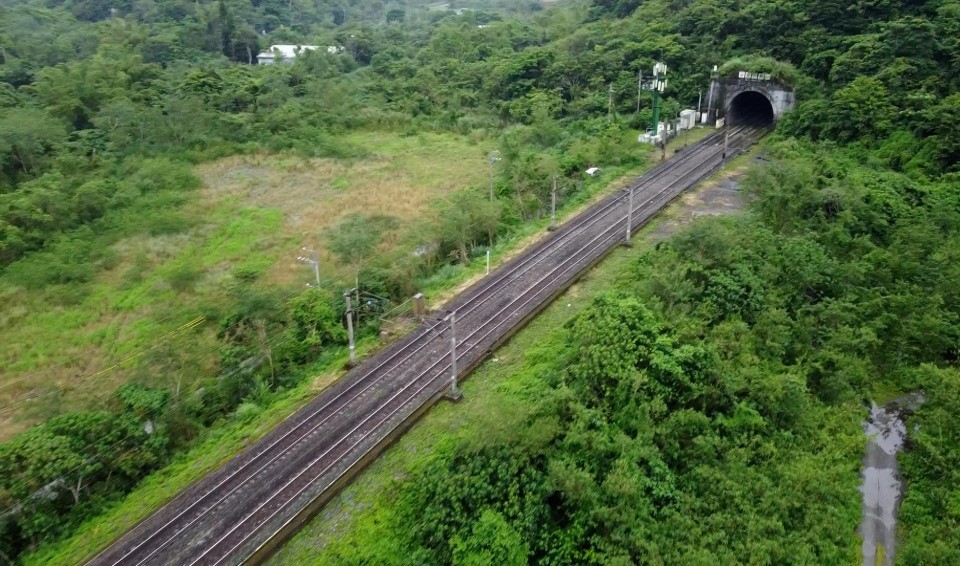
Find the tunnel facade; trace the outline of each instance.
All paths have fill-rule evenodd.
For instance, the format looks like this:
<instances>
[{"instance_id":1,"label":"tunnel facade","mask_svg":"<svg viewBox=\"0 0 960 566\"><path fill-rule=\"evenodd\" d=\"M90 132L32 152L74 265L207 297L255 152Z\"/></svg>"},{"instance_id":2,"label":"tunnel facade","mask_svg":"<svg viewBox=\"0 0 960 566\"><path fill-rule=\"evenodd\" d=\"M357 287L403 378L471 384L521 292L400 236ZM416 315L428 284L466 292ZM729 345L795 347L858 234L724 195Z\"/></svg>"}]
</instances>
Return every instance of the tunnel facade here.
<instances>
[{"instance_id":1,"label":"tunnel facade","mask_svg":"<svg viewBox=\"0 0 960 566\"><path fill-rule=\"evenodd\" d=\"M755 124L772 125L782 117L784 113L793 108L795 104L795 96L791 87L773 78L770 74L741 71L734 75L721 78L715 67L708 93L708 111L704 121L711 123L723 118L725 123L733 125L746 123Z\"/></svg>"}]
</instances>

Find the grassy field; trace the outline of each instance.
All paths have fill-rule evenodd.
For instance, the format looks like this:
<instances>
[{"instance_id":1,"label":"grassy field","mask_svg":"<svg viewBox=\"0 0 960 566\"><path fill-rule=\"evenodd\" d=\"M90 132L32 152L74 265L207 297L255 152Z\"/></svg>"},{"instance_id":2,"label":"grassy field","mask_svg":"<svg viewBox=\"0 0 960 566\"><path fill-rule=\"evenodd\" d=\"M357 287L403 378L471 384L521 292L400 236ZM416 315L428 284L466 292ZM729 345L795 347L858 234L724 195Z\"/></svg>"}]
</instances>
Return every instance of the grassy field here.
<instances>
[{"instance_id":1,"label":"grassy field","mask_svg":"<svg viewBox=\"0 0 960 566\"><path fill-rule=\"evenodd\" d=\"M199 165L195 171L204 184L181 204L152 212L139 234L118 238L95 235L94 245L104 247L105 257L91 281L35 288L9 273L0 278L0 389L0 440L61 411L92 406L130 379L179 389L216 370L216 318L229 304L223 288L238 273L258 275L260 285L298 288L311 279L309 270L294 261L302 245L319 248L324 280L349 281L349 275L324 248L323 232L339 219L354 212L381 213L397 219L396 228L385 239L384 248L400 245L400 235L424 215L432 200L487 179L483 149L462 137L426 134L407 136L379 133L354 133L339 140L359 155L351 159L306 159L285 155L243 155Z\"/></svg>"}]
</instances>

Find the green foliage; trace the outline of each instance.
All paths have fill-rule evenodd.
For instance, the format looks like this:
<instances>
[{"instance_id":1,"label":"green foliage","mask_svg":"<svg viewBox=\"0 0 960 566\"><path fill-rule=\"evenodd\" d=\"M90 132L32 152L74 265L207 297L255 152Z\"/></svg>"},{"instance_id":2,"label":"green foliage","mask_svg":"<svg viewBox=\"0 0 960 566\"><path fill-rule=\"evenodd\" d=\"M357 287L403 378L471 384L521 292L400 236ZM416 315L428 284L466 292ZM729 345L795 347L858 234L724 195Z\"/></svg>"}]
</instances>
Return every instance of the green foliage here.
<instances>
[{"instance_id":1,"label":"green foliage","mask_svg":"<svg viewBox=\"0 0 960 566\"><path fill-rule=\"evenodd\" d=\"M960 375L955 368L943 369L927 366L918 370L917 385L924 387L924 404L908 419L911 424L910 449L903 456L903 473L910 481L900 508L901 520L901 535L905 542L897 547L898 559L904 563L948 563L960 559L960 494L958 490L958 453L955 447L960 440L960 428L956 423L957 412L960 408Z\"/></svg>"},{"instance_id":2,"label":"green foliage","mask_svg":"<svg viewBox=\"0 0 960 566\"><path fill-rule=\"evenodd\" d=\"M5 554L10 555L64 530L72 524L62 520L62 516L71 516L75 520L100 508L105 498L128 489L147 473L165 461L173 445L164 422L150 419L161 417L169 398L166 392L128 386L116 394L122 405L118 412L95 411L60 415L0 446L0 498L5 508L13 507L13 512L4 515L0 528Z\"/></svg>"},{"instance_id":3,"label":"green foliage","mask_svg":"<svg viewBox=\"0 0 960 566\"><path fill-rule=\"evenodd\" d=\"M65 141L66 137L65 127L39 110L28 108L15 108L6 110L0 118L0 168L7 170L14 175L19 174L31 175L36 172L43 157Z\"/></svg>"},{"instance_id":4,"label":"green foliage","mask_svg":"<svg viewBox=\"0 0 960 566\"><path fill-rule=\"evenodd\" d=\"M438 211L433 238L437 253L441 256L453 257L465 264L469 262L471 250L476 249L481 241L486 241L487 246L491 246L499 227L502 213L502 203L498 201L490 201L486 195L475 189L454 194L446 202L438 203Z\"/></svg>"},{"instance_id":5,"label":"green foliage","mask_svg":"<svg viewBox=\"0 0 960 566\"><path fill-rule=\"evenodd\" d=\"M479 566L491 564L503 564L509 566L521 566L527 563L528 550L521 537L499 513L487 509L481 515L467 538L455 538L452 542L452 564L466 566Z\"/></svg>"},{"instance_id":6,"label":"green foliage","mask_svg":"<svg viewBox=\"0 0 960 566\"><path fill-rule=\"evenodd\" d=\"M745 181L756 196L753 221L708 224L674 239L637 269L638 286L603 299L570 326L570 348L582 354L545 379L555 390L536 423L550 433L456 454L418 494L464 512L429 506L424 527L410 535L411 561L597 562L654 559L669 562L834 562L843 547L827 503L804 509L743 491L785 489L798 501L844 502L843 495L809 471L822 464L844 486L847 468L811 455L832 445L816 431L835 404L863 396L877 376L900 376L920 364L949 365L957 358L956 173L960 163L960 9L953 0L914 4L752 0L735 4L606 0L548 7L496 1L459 1L463 14L415 3L339 2L41 2L31 0L6 6L0 24L0 263L4 278L62 305L84 301L96 280L119 262L113 245L130 236L173 236L193 227L179 209L200 183L189 167L198 161L242 152L287 151L306 158L377 159L366 148L343 141L343 131L451 131L470 136L485 156L495 143L503 158L490 169L494 198L476 186L435 204L436 218L410 231L413 254L382 258L380 246L404 226L386 216L351 215L327 234L330 249L373 292L404 298L426 281L450 281L470 259L548 213L552 178L558 180L560 204L581 202L599 186L580 175L590 165L621 171L642 163L633 130L649 119L649 101L636 101L636 70L662 58L672 67L668 107L692 105L713 67L769 73L795 87L801 105L778 125L782 133L821 142L780 141L772 166ZM203 382L202 396L124 386L108 411L81 412L28 432L1 449L12 478L29 467L46 483L3 484L5 502L30 498L23 514L3 516L0 536L15 553L63 531L130 486L206 426L236 411L250 416L273 392L295 384L303 367L343 342L339 302L318 290L294 297L256 286L265 265L260 258L236 267L226 314L210 312L219 329L219 376ZM169 402L178 407L131 463L90 436L109 425L144 440L144 421L158 420ZM923 522L944 509L918 506L907 548L918 561L949 558L948 548L930 541L952 537ZM161 287L186 295L205 283L199 266L181 263L159 270ZM322 46L289 65L252 66L257 52L279 42ZM155 292L141 256L122 277L143 294ZM248 234L271 219L261 214L239 214L230 229ZM435 497L447 473L477 490ZM949 502L934 480L918 484L917 493ZM520 498L505 502L476 477ZM85 452L87 442L108 452L102 461ZM667 540L651 523L688 538ZM53 483L54 497L28 498Z\"/></svg>"},{"instance_id":7,"label":"green foliage","mask_svg":"<svg viewBox=\"0 0 960 566\"><path fill-rule=\"evenodd\" d=\"M291 331L293 335L292 343L296 344L295 350L285 354L290 358L290 363L301 364L310 362L317 358L324 349L330 346L346 344L347 340L346 331L340 319L341 312L336 310L332 304L332 299L320 291L316 290L299 295L291 301Z\"/></svg>"},{"instance_id":8,"label":"green foliage","mask_svg":"<svg viewBox=\"0 0 960 566\"><path fill-rule=\"evenodd\" d=\"M396 220L387 216L368 216L357 214L346 217L330 228L328 235L328 245L331 251L336 254L342 262L352 265L357 269L369 259L387 231L396 226Z\"/></svg>"}]
</instances>

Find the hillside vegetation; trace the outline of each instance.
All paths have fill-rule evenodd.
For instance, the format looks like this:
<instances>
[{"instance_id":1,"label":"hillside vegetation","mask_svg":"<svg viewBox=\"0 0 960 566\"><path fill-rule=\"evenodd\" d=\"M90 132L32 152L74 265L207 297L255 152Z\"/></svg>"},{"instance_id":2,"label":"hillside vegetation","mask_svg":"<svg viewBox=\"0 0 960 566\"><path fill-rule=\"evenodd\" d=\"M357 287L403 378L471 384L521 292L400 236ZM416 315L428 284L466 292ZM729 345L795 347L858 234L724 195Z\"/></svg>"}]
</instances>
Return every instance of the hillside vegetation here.
<instances>
[{"instance_id":1,"label":"hillside vegetation","mask_svg":"<svg viewBox=\"0 0 960 566\"><path fill-rule=\"evenodd\" d=\"M772 73L793 85L801 104L780 123L768 166L751 175L752 212L742 220L704 223L644 256L629 286L600 301L569 326L550 369L537 376L549 389L509 434L452 447L442 461L399 483L394 512L408 529L385 534L376 560L435 562L573 562L644 561L841 562L854 556L857 451L848 439L860 416L852 407L877 394L923 387L930 398L914 419L922 427L905 467L908 484L899 561L956 563L955 427L958 320L956 269L960 151L960 5L954 0L846 4L828 0L665 1L597 0L544 5L478 1L441 6L400 2L80 1L70 3L0 0L0 322L4 331L0 395L6 434L40 423L0 444L0 549L11 561L73 532L211 429L255 413L343 347L341 289L356 282L385 309L449 275L546 213L552 176L560 177L562 203L575 203L604 183L579 176L591 164L615 175L645 162L634 140L651 116L646 97L637 112L636 72L663 58L672 68L666 115L695 103L713 65ZM291 65L250 66L253 54L278 42L343 47L308 53ZM286 260L302 245L319 248L325 270L321 288L302 291L310 273ZM376 334L379 311L365 312L365 335Z\"/></svg>"}]
</instances>

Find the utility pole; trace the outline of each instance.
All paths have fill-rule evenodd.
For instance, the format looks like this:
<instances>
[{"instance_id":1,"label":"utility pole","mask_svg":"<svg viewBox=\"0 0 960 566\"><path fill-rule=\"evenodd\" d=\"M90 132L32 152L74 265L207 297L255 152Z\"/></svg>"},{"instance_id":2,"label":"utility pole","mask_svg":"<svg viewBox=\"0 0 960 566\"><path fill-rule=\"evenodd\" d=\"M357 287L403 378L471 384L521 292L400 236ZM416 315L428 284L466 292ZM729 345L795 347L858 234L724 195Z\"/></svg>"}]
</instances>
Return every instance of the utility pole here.
<instances>
[{"instance_id":1,"label":"utility pole","mask_svg":"<svg viewBox=\"0 0 960 566\"><path fill-rule=\"evenodd\" d=\"M701 115L702 94L702 90L698 90L698 101L696 119L696 123L699 123L698 124L702 122Z\"/></svg>"},{"instance_id":2,"label":"utility pole","mask_svg":"<svg viewBox=\"0 0 960 566\"><path fill-rule=\"evenodd\" d=\"M634 113L639 113L641 100L641 94L643 87L642 73L642 69L638 69L638 92L636 112Z\"/></svg>"},{"instance_id":3,"label":"utility pole","mask_svg":"<svg viewBox=\"0 0 960 566\"><path fill-rule=\"evenodd\" d=\"M490 271L490 262L491 250L488 248L486 251L486 275L489 275Z\"/></svg>"},{"instance_id":4,"label":"utility pole","mask_svg":"<svg viewBox=\"0 0 960 566\"><path fill-rule=\"evenodd\" d=\"M457 367L455 321L455 311L448 314L447 321L449 322L450 344L450 378L451 380L450 393L453 398L460 398L460 393L457 386Z\"/></svg>"},{"instance_id":5,"label":"utility pole","mask_svg":"<svg viewBox=\"0 0 960 566\"><path fill-rule=\"evenodd\" d=\"M345 302L345 312L347 324L348 336L349 358L349 366L352 367L356 364L355 351L354 328L353 330L352 316L351 299L350 295L352 290L346 290L343 295Z\"/></svg>"},{"instance_id":6,"label":"utility pole","mask_svg":"<svg viewBox=\"0 0 960 566\"><path fill-rule=\"evenodd\" d=\"M631 184L628 194L628 205L627 214L625 220L625 236L624 245L628 247L631 245L631 222L633 210L633 198L634 186Z\"/></svg>"},{"instance_id":7,"label":"utility pole","mask_svg":"<svg viewBox=\"0 0 960 566\"><path fill-rule=\"evenodd\" d=\"M302 255L297 257L298 262L312 266L314 271L316 288L320 288L319 261L319 253L315 250L311 250L304 247L300 249L306 254L311 254L311 256ZM310 287L310 284L306 285Z\"/></svg>"},{"instance_id":8,"label":"utility pole","mask_svg":"<svg viewBox=\"0 0 960 566\"><path fill-rule=\"evenodd\" d=\"M489 173L489 196L490 202L494 202L494 184L493 167L496 162L500 161L499 152L495 150L488 153Z\"/></svg>"},{"instance_id":9,"label":"utility pole","mask_svg":"<svg viewBox=\"0 0 960 566\"><path fill-rule=\"evenodd\" d=\"M729 130L725 128L724 143L723 151L722 156L721 168L725 167L728 147Z\"/></svg>"},{"instance_id":10,"label":"utility pole","mask_svg":"<svg viewBox=\"0 0 960 566\"><path fill-rule=\"evenodd\" d=\"M557 180L558 176L554 175L552 180L551 199L551 221L547 231L552 231L556 229L556 202L557 184Z\"/></svg>"},{"instance_id":11,"label":"utility pole","mask_svg":"<svg viewBox=\"0 0 960 566\"><path fill-rule=\"evenodd\" d=\"M611 83L608 89L608 121L609 123L612 119L613 95L613 84Z\"/></svg>"}]
</instances>

